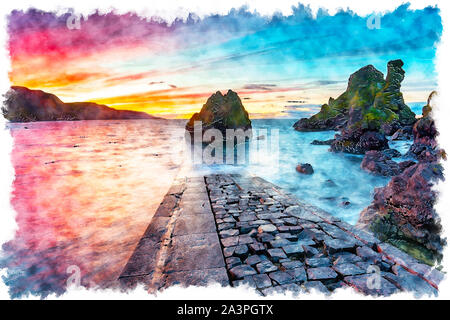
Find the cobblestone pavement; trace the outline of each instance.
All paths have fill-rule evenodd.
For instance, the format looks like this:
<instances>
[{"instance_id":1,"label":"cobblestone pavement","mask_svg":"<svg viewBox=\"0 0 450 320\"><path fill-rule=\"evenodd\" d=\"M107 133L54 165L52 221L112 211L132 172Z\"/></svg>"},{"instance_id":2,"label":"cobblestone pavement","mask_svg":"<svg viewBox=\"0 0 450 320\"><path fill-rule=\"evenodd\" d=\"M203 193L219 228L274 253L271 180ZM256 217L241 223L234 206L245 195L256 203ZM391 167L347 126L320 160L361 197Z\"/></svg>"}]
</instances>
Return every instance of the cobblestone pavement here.
<instances>
[{"instance_id":1,"label":"cobblestone pavement","mask_svg":"<svg viewBox=\"0 0 450 320\"><path fill-rule=\"evenodd\" d=\"M143 281L151 291L178 284L185 285L206 285L214 282L235 287L245 285L252 287L263 295L290 291L294 293L308 292L312 289L328 294L341 287L351 287L364 294L385 296L402 291L412 291L417 295L436 295L438 286L443 277L443 273L416 260L393 246L381 242L370 233L360 230L313 206L304 203L272 184L258 177L244 177L237 175L211 175L204 177L178 179L161 204L150 225L120 277L121 283L127 288Z\"/></svg>"}]
</instances>

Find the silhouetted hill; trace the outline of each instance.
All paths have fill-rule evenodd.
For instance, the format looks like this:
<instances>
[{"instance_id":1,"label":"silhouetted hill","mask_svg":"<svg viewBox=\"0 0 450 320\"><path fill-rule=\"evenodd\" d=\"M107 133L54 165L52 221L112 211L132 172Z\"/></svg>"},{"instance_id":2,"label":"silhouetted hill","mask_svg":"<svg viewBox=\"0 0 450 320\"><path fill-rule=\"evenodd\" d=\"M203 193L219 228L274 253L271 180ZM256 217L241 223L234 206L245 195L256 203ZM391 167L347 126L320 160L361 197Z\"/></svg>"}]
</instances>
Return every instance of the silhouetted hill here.
<instances>
[{"instance_id":1,"label":"silhouetted hill","mask_svg":"<svg viewBox=\"0 0 450 320\"><path fill-rule=\"evenodd\" d=\"M6 99L2 108L3 115L8 120L12 122L51 121L95 120L132 119L161 119L142 112L123 110L116 110L105 105L101 105L90 102L84 102L64 103L55 95L39 90L32 90L25 87L13 86L6 94Z\"/></svg>"}]
</instances>

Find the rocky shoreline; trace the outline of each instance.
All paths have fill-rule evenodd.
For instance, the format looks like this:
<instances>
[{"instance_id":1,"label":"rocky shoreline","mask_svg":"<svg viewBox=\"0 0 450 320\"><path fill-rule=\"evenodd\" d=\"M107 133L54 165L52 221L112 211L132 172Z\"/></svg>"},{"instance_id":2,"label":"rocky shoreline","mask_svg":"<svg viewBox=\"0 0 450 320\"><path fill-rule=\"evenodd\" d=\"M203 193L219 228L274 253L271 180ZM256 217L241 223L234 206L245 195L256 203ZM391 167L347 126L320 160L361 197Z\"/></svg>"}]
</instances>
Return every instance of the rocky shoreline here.
<instances>
[{"instance_id":1,"label":"rocky shoreline","mask_svg":"<svg viewBox=\"0 0 450 320\"><path fill-rule=\"evenodd\" d=\"M432 109L431 104L433 93L429 97L427 105L423 107L422 117L414 125L412 131L414 140L409 150L405 156L419 161L408 160L397 164L398 167L388 173L393 177L386 187L375 189L374 202L361 213L358 224L366 227L373 231L381 238L394 244L425 262L432 264L442 259L442 250L447 241L440 236L441 230L440 219L434 208L437 196L433 186L444 179L443 169L439 162L443 157L445 160L445 152L439 148L436 141L437 133L431 114ZM361 166L367 163L373 152L367 153Z\"/></svg>"},{"instance_id":2,"label":"rocky shoreline","mask_svg":"<svg viewBox=\"0 0 450 320\"><path fill-rule=\"evenodd\" d=\"M392 246L377 239L373 234L350 225L320 209L300 201L280 188L258 177L220 174L196 177L181 177L176 180L161 204L119 279L123 289L133 288L141 282L151 293L174 285L189 286L206 286L214 283L233 287L246 286L254 289L256 293L265 296L290 293L294 295L316 291L328 295L342 288L352 288L361 294L379 296L387 296L401 292L412 292L416 297L438 294L438 286L444 275L439 271L420 262Z\"/></svg>"},{"instance_id":3,"label":"rocky shoreline","mask_svg":"<svg viewBox=\"0 0 450 320\"><path fill-rule=\"evenodd\" d=\"M301 119L294 124L294 130L302 131L339 130L334 139L326 141L313 141L312 145L330 145L330 151L364 155L361 165L362 169L372 174L391 177L391 181L383 188L376 188L372 204L361 212L357 226L370 230L383 240L393 244L430 265L440 261L442 257L442 248L446 242L440 235L440 220L434 209L437 194L432 189L433 185L444 179L440 160L446 157L445 152L439 149L436 140L437 132L432 115L432 98L436 93L432 92L419 120L404 102L400 87L405 75L402 60L388 61L386 78L371 65L362 68L350 76L347 90L336 99L330 98L329 103L323 105L319 113L307 119ZM412 140L409 151L403 155L396 150L389 148L389 141Z\"/></svg>"}]
</instances>

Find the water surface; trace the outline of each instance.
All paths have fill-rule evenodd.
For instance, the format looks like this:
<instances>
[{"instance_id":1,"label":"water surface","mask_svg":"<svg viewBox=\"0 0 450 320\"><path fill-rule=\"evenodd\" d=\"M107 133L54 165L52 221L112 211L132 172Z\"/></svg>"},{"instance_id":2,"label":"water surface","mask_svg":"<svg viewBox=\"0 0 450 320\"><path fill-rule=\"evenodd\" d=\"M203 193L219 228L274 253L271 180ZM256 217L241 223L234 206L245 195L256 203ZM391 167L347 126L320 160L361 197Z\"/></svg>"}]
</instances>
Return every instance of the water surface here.
<instances>
[{"instance_id":1,"label":"water surface","mask_svg":"<svg viewBox=\"0 0 450 320\"><path fill-rule=\"evenodd\" d=\"M374 188L385 185L389 179L371 175L360 169L361 156L330 153L327 146L310 145L314 139L324 140L332 138L336 132L297 132L291 127L295 120L253 120L254 130L267 129L269 133L263 141L271 141L270 130L276 129L279 133L278 158L271 148L259 151L260 163L237 166L222 165L206 166L191 166L188 154L183 154L185 121L127 120L115 121L42 122L19 124L8 124L14 143L11 158L15 171L11 203L17 214L18 231L13 239L3 245L0 266L8 269L4 280L14 298L29 293L43 295L63 292L71 272L77 267L81 273L81 284L88 287L106 287L114 285L123 268L180 168L187 174L203 172L234 172L259 176L286 189L305 201L317 206L350 223L355 223L361 210L371 203ZM298 163L310 163L314 169L314 175L301 175L294 169ZM409 143L395 141L395 147L405 153Z\"/></svg>"},{"instance_id":2,"label":"water surface","mask_svg":"<svg viewBox=\"0 0 450 320\"><path fill-rule=\"evenodd\" d=\"M81 284L87 286L109 286L116 280L150 221L163 196L167 191L180 166L180 158L174 145L179 144L184 133L181 127L165 121L145 120L112 121L40 122L21 124L7 124L15 142L11 156L15 172L12 196L12 205L17 214L18 230L13 240L3 245L2 266L8 267L5 282L10 286L12 297L28 292L42 294L63 291L70 273L78 267L81 272Z\"/></svg>"}]
</instances>

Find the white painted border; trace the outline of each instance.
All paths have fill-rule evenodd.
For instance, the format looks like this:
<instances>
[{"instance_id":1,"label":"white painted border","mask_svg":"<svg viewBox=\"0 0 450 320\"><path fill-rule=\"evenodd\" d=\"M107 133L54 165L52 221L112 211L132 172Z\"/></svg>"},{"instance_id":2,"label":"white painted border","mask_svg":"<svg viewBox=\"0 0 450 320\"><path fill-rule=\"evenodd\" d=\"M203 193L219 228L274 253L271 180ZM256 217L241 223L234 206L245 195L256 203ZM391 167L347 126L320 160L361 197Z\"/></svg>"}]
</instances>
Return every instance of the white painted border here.
<instances>
[{"instance_id":1,"label":"white painted border","mask_svg":"<svg viewBox=\"0 0 450 320\"><path fill-rule=\"evenodd\" d=\"M194 12L201 17L213 13L226 14L230 9L247 5L251 11L255 10L264 15L271 15L275 10L289 16L292 5L296 5L299 1L291 0L264 0L251 2L240 0L215 1L205 0L126 0L101 0L85 2L74 0L57 1L53 0L42 0L36 1L17 0L3 2L0 9L0 68L0 92L5 93L9 87L8 72L10 66L7 48L6 16L12 9L26 9L32 7L44 10L65 12L65 8L74 8L76 13L87 14L99 8L103 13L114 8L119 13L132 11L144 16L159 16L167 20L172 20L176 17L186 17L189 12ZM444 29L441 42L438 49L437 63L439 91L435 116L440 134L439 142L443 148L450 152L450 125L446 126L446 121L450 121L450 106L446 106L450 100L450 82L449 41L450 10L448 1L409 0L412 9L421 9L428 5L437 5L441 10ZM265 299L246 289L222 288L211 286L207 288L193 288L185 289L173 287L155 296L149 295L142 289L126 294L110 290L71 290L59 299L151 299L158 298L182 300L188 299ZM12 141L8 131L0 130L0 232L0 244L13 238L16 226L13 212L9 200L14 173L10 160ZM310 5L315 13L319 7L328 9L331 14L340 8L349 8L356 13L362 15L393 10L406 1L390 0L377 0L375 5L373 1L334 0L303 0L303 5ZM450 183L448 180L437 187L442 194L436 207L441 216L445 236L449 237L450 218L446 211L450 206ZM342 290L332 295L332 299L374 299L357 294L352 290ZM448 280L441 282L439 299L450 299L450 284ZM7 288L0 279L0 299L9 299ZM412 298L412 294L399 294L385 299ZM449 248L444 251L444 267L449 266ZM312 294L302 296L301 299L325 298L321 295ZM4 128L4 118L0 117L0 128ZM449 163L444 163L446 173L450 168ZM287 297L279 296L275 298L283 299Z\"/></svg>"}]
</instances>

